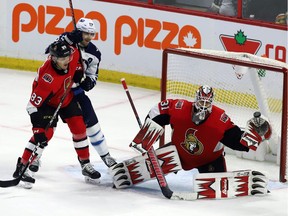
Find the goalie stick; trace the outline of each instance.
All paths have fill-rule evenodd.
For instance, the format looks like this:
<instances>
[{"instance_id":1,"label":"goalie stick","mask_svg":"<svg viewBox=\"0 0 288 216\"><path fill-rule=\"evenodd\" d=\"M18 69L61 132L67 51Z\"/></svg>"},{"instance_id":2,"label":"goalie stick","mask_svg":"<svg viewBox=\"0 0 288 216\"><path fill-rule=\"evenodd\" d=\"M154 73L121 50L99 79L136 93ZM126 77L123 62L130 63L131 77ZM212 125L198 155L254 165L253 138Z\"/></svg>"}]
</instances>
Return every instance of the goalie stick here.
<instances>
[{"instance_id":1,"label":"goalie stick","mask_svg":"<svg viewBox=\"0 0 288 216\"><path fill-rule=\"evenodd\" d=\"M156 154L154 149L152 145L148 145L148 148L143 147L147 152L148 157L151 163L151 167L154 172L162 193L167 199L182 200L213 199L234 198L240 196L254 195L258 194L260 195L264 195L268 193L267 186L268 180L265 175L257 171L246 170L222 173L200 174L196 175L194 179L193 188L194 186L194 192L176 192L172 191L169 187L162 169L160 165ZM136 118L141 129L139 133L141 133L141 130L145 129L145 125L149 124L154 128L160 126L151 120L147 118L143 127L140 120L132 99L129 92L127 85L124 78L122 78L121 81L133 110ZM138 148L130 145L133 149L138 150ZM140 152L143 156L143 151L139 151Z\"/></svg>"}]
</instances>

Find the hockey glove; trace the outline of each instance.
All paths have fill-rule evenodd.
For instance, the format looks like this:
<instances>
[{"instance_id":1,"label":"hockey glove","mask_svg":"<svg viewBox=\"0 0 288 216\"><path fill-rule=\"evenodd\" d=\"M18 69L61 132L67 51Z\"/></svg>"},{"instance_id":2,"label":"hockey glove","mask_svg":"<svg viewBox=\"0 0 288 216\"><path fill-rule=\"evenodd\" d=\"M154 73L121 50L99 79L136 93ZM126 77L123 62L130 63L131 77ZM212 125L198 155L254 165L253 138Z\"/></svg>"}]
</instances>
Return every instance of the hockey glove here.
<instances>
[{"instance_id":1,"label":"hockey glove","mask_svg":"<svg viewBox=\"0 0 288 216\"><path fill-rule=\"evenodd\" d=\"M80 83L82 79L84 74L82 69L81 68L79 69L77 68L73 77L73 81L76 83Z\"/></svg>"},{"instance_id":2,"label":"hockey glove","mask_svg":"<svg viewBox=\"0 0 288 216\"><path fill-rule=\"evenodd\" d=\"M269 139L271 136L272 132L271 127L269 123L265 118L266 117L261 117L261 113L259 112L254 112L254 117L247 122L247 127L246 132L244 132L240 141L240 143L246 146L255 151L260 143L264 140Z\"/></svg>"},{"instance_id":3,"label":"hockey glove","mask_svg":"<svg viewBox=\"0 0 288 216\"><path fill-rule=\"evenodd\" d=\"M81 31L76 29L77 30L73 30L72 32L66 34L63 38L69 45L71 45L79 43L83 40L82 36L82 32Z\"/></svg>"},{"instance_id":4,"label":"hockey glove","mask_svg":"<svg viewBox=\"0 0 288 216\"><path fill-rule=\"evenodd\" d=\"M34 140L37 145L39 142L39 146L45 148L43 147L47 146L48 139L47 138L45 134L45 130L42 128L33 128Z\"/></svg>"},{"instance_id":5,"label":"hockey glove","mask_svg":"<svg viewBox=\"0 0 288 216\"><path fill-rule=\"evenodd\" d=\"M45 130L42 128L33 128L34 140L36 144L36 152L35 150L36 155L40 158L42 154L44 149L48 144L48 140L45 134Z\"/></svg>"},{"instance_id":6,"label":"hockey glove","mask_svg":"<svg viewBox=\"0 0 288 216\"><path fill-rule=\"evenodd\" d=\"M83 90L88 91L92 89L96 84L96 81L93 79L89 77L86 77L80 84L80 86Z\"/></svg>"},{"instance_id":7,"label":"hockey glove","mask_svg":"<svg viewBox=\"0 0 288 216\"><path fill-rule=\"evenodd\" d=\"M247 125L255 129L256 132L261 136L262 140L266 140L270 138L272 133L272 130L269 121L263 115L262 117L260 112L255 112L254 115L254 117L247 122Z\"/></svg>"}]
</instances>

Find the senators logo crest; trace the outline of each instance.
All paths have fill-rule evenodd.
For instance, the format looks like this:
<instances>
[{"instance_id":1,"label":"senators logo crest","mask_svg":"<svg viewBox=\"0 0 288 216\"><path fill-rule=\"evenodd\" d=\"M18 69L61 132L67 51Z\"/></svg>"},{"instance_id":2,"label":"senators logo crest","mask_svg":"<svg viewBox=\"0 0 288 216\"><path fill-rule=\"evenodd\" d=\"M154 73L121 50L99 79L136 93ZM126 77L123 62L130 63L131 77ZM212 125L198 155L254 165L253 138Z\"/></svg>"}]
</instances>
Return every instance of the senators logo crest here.
<instances>
[{"instance_id":1,"label":"senators logo crest","mask_svg":"<svg viewBox=\"0 0 288 216\"><path fill-rule=\"evenodd\" d=\"M67 77L64 81L64 90L66 90L72 86L70 85L74 84L72 83L72 79L70 75L69 77Z\"/></svg>"},{"instance_id":2,"label":"senators logo crest","mask_svg":"<svg viewBox=\"0 0 288 216\"><path fill-rule=\"evenodd\" d=\"M182 147L189 153L193 155L198 155L202 154L204 148L203 144L199 141L195 134L197 131L197 130L190 128L186 131L185 135L185 139L184 142L181 143L181 147Z\"/></svg>"}]
</instances>

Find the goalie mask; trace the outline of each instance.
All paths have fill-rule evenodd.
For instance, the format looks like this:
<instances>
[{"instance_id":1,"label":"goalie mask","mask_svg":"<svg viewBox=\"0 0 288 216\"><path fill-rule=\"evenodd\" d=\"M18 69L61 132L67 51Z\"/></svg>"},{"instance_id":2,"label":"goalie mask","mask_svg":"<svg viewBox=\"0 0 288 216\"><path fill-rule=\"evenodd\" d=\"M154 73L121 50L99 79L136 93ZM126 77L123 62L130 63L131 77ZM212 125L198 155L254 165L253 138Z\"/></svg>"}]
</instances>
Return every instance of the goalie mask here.
<instances>
[{"instance_id":1,"label":"goalie mask","mask_svg":"<svg viewBox=\"0 0 288 216\"><path fill-rule=\"evenodd\" d=\"M206 120L212 111L212 105L214 97L214 92L212 88L206 85L204 85L200 87L199 88L196 92L196 96L194 104L194 106L192 114L192 120L195 124L199 125L201 123Z\"/></svg>"}]
</instances>

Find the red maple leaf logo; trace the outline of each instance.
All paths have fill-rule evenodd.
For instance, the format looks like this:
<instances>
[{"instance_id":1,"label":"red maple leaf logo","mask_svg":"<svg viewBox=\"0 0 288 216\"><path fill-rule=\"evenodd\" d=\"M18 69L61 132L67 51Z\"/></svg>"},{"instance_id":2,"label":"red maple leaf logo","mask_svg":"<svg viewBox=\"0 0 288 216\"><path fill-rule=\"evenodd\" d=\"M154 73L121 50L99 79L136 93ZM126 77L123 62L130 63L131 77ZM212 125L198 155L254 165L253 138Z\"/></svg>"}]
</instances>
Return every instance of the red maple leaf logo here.
<instances>
[{"instance_id":1,"label":"red maple leaf logo","mask_svg":"<svg viewBox=\"0 0 288 216\"><path fill-rule=\"evenodd\" d=\"M223 46L226 51L237 52L244 52L252 54L256 54L260 48L262 44L261 41L247 38L243 31L239 30L234 36L229 35L225 35L221 34L219 37L221 42Z\"/></svg>"}]
</instances>

